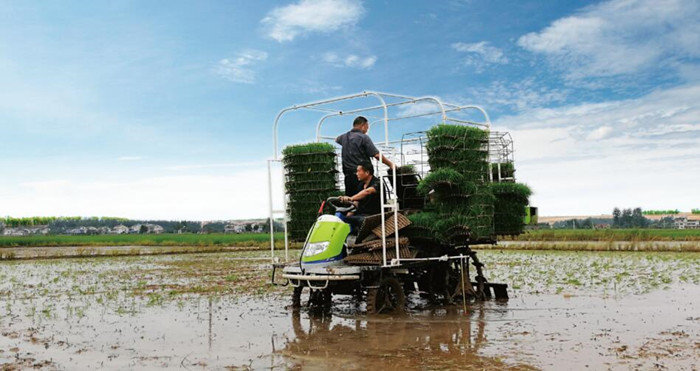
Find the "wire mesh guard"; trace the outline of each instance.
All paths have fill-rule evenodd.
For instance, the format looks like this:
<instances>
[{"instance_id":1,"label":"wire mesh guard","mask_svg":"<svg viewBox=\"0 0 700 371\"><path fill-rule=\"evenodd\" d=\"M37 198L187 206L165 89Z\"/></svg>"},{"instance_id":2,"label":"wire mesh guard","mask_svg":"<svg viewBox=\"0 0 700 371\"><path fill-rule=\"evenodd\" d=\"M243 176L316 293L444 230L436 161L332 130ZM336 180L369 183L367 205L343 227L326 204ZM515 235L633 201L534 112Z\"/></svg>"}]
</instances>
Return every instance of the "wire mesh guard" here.
<instances>
[{"instance_id":1,"label":"wire mesh guard","mask_svg":"<svg viewBox=\"0 0 700 371\"><path fill-rule=\"evenodd\" d=\"M288 224L287 225L289 238L294 241L303 241L316 219L319 208L322 202L329 197L340 195L337 185L337 176L335 148L329 143L310 143L306 144L287 146L283 151L283 163L285 171L285 192L288 198L287 203ZM324 212L331 212L328 205Z\"/></svg>"},{"instance_id":2,"label":"wire mesh guard","mask_svg":"<svg viewBox=\"0 0 700 371\"><path fill-rule=\"evenodd\" d=\"M515 181L514 154L514 147L511 135L507 132L491 132L489 136L489 156L491 164L492 178L495 181Z\"/></svg>"}]
</instances>

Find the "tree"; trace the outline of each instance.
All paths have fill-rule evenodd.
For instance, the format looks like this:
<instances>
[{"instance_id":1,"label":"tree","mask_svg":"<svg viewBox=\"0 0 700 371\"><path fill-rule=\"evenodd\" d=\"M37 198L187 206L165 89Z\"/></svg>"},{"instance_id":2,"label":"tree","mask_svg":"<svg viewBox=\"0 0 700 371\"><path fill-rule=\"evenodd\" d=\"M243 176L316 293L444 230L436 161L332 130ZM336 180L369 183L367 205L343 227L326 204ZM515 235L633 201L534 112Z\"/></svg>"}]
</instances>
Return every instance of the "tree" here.
<instances>
[{"instance_id":1,"label":"tree","mask_svg":"<svg viewBox=\"0 0 700 371\"><path fill-rule=\"evenodd\" d=\"M638 207L633 210L632 215L632 225L635 227L639 228L643 228L647 227L648 221L644 216L641 208Z\"/></svg>"},{"instance_id":2,"label":"tree","mask_svg":"<svg viewBox=\"0 0 700 371\"><path fill-rule=\"evenodd\" d=\"M621 212L619 208L615 207L612 214L613 214L613 227L615 227L619 228L620 226L620 220Z\"/></svg>"},{"instance_id":3,"label":"tree","mask_svg":"<svg viewBox=\"0 0 700 371\"><path fill-rule=\"evenodd\" d=\"M146 225L142 224L140 227L139 232L141 234L149 233L148 232L148 227Z\"/></svg>"},{"instance_id":4,"label":"tree","mask_svg":"<svg viewBox=\"0 0 700 371\"><path fill-rule=\"evenodd\" d=\"M632 226L633 219L632 216L632 210L630 209L623 209L622 212L620 220L620 224L622 228L628 228Z\"/></svg>"}]
</instances>

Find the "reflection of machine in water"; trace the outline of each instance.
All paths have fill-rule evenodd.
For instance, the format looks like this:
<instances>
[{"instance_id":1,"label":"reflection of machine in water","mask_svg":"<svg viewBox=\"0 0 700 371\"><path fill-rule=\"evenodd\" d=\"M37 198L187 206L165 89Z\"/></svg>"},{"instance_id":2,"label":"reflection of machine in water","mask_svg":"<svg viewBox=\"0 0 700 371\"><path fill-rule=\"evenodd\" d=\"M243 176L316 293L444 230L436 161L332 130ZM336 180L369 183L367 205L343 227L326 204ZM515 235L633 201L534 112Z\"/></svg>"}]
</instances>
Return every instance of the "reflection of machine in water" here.
<instances>
[{"instance_id":1,"label":"reflection of machine in water","mask_svg":"<svg viewBox=\"0 0 700 371\"><path fill-rule=\"evenodd\" d=\"M325 369L342 367L365 368L387 366L393 369L423 367L445 367L484 366L495 365L498 361L478 355L479 348L486 342L485 330L484 309L480 306L474 306L471 316L463 316L457 307L442 308L423 312L415 316L398 318L368 318L348 319L330 315L308 316L306 312L294 311L292 318L295 338L289 340L282 352L294 365L303 366L306 362L312 366Z\"/></svg>"}]
</instances>

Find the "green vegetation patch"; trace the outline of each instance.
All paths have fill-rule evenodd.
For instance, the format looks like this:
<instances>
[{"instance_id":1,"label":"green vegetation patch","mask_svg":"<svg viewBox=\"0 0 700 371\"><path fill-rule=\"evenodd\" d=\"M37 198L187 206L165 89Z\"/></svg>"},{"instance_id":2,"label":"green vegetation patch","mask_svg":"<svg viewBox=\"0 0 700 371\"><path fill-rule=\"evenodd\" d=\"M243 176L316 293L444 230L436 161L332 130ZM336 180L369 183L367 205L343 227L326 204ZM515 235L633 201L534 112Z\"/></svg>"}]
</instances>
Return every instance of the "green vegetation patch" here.
<instances>
[{"instance_id":1,"label":"green vegetation patch","mask_svg":"<svg viewBox=\"0 0 700 371\"><path fill-rule=\"evenodd\" d=\"M110 235L40 235L18 236L0 236L0 247L71 246L198 246L264 246L269 245L270 237L268 233L243 233L241 234L134 234ZM282 238L281 234L275 233L276 241Z\"/></svg>"},{"instance_id":2,"label":"green vegetation patch","mask_svg":"<svg viewBox=\"0 0 700 371\"><path fill-rule=\"evenodd\" d=\"M676 229L571 229L540 229L538 230L530 230L519 236L512 237L513 240L526 241L700 241L700 229L686 229L682 230Z\"/></svg>"}]
</instances>

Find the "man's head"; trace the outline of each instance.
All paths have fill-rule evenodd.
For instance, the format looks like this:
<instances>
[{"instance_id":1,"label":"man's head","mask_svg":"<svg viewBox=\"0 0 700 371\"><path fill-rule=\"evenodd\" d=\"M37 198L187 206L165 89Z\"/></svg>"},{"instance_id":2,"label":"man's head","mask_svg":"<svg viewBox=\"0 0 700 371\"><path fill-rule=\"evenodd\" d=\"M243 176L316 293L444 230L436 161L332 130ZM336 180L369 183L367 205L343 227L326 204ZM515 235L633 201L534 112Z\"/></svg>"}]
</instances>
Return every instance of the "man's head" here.
<instances>
[{"instance_id":1,"label":"man's head","mask_svg":"<svg viewBox=\"0 0 700 371\"><path fill-rule=\"evenodd\" d=\"M368 121L365 117L361 116L359 116L354 119L353 124L353 129L358 129L362 131L362 132L366 134L367 133L369 129L369 125Z\"/></svg>"},{"instance_id":2,"label":"man's head","mask_svg":"<svg viewBox=\"0 0 700 371\"><path fill-rule=\"evenodd\" d=\"M359 181L362 182L366 181L368 179L373 176L374 170L373 165L368 161L364 161L357 166L356 174Z\"/></svg>"}]
</instances>

